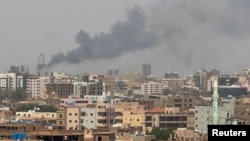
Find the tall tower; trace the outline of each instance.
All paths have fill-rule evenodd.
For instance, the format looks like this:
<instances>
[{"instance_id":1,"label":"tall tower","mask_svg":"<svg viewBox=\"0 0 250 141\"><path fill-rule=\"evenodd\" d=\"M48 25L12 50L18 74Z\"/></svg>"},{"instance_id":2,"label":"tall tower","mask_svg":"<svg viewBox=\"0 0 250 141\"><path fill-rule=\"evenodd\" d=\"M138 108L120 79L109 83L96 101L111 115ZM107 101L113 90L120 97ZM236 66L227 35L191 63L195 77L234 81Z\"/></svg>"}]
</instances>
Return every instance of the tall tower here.
<instances>
[{"instance_id":1,"label":"tall tower","mask_svg":"<svg viewBox=\"0 0 250 141\"><path fill-rule=\"evenodd\" d=\"M213 117L212 121L213 119L213 124L216 125L217 125L219 120L219 116L218 105L219 107L218 100L219 100L218 87L217 80L214 81L214 82L212 100L213 98Z\"/></svg>"},{"instance_id":2,"label":"tall tower","mask_svg":"<svg viewBox=\"0 0 250 141\"><path fill-rule=\"evenodd\" d=\"M43 53L40 53L39 59L38 60L37 69L38 73L45 65L45 62Z\"/></svg>"}]
</instances>

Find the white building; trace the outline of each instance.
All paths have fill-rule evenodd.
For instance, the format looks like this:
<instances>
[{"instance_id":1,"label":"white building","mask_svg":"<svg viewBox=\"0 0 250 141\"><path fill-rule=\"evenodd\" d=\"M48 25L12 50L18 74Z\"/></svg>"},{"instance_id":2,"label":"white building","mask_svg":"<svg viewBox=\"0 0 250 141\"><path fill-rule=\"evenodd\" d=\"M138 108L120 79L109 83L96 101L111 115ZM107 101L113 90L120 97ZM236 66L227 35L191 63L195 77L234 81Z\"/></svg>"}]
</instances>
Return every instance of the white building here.
<instances>
[{"instance_id":1,"label":"white building","mask_svg":"<svg viewBox=\"0 0 250 141\"><path fill-rule=\"evenodd\" d=\"M46 76L37 76L33 75L35 76L29 76L26 80L26 90L27 94L33 98L45 98L46 96L46 84L50 83L50 77Z\"/></svg>"},{"instance_id":2,"label":"white building","mask_svg":"<svg viewBox=\"0 0 250 141\"><path fill-rule=\"evenodd\" d=\"M40 83L39 76L29 76L26 80L26 91L27 95L33 97L31 98L36 98L40 97L40 92L41 94L40 89Z\"/></svg>"},{"instance_id":3,"label":"white building","mask_svg":"<svg viewBox=\"0 0 250 141\"><path fill-rule=\"evenodd\" d=\"M163 86L162 84L158 82L150 81L151 82L141 84L141 93L144 95L159 94L161 94L163 90Z\"/></svg>"},{"instance_id":4,"label":"white building","mask_svg":"<svg viewBox=\"0 0 250 141\"><path fill-rule=\"evenodd\" d=\"M87 106L80 109L82 114L81 113L80 119L82 126L83 126L87 129L95 129L97 125L97 118L96 105L94 104L91 104L87 105Z\"/></svg>"},{"instance_id":5,"label":"white building","mask_svg":"<svg viewBox=\"0 0 250 141\"><path fill-rule=\"evenodd\" d=\"M15 90L17 87L17 77L16 73L0 73L0 87L5 90L9 90L11 89Z\"/></svg>"},{"instance_id":6,"label":"white building","mask_svg":"<svg viewBox=\"0 0 250 141\"><path fill-rule=\"evenodd\" d=\"M207 125L209 124L213 124L213 107L212 105L210 106L195 106L195 131L206 133L207 133ZM218 124L224 125L225 124L226 124L227 119L234 117L234 108L235 98L233 97L229 97L225 99L221 99L218 109L219 113L219 119Z\"/></svg>"},{"instance_id":7,"label":"white building","mask_svg":"<svg viewBox=\"0 0 250 141\"><path fill-rule=\"evenodd\" d=\"M75 82L73 83L74 87L74 94L72 95L79 96L83 96L83 91L85 86L86 88L88 84L86 83L88 82Z\"/></svg>"}]
</instances>

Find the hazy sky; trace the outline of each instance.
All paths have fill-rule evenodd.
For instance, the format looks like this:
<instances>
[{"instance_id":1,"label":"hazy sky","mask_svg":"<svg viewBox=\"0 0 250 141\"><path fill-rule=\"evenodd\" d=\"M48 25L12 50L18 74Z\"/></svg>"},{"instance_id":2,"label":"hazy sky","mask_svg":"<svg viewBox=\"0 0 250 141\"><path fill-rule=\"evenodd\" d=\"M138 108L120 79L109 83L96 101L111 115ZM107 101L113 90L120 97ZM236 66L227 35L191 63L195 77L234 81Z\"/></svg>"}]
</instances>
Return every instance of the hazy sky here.
<instances>
[{"instance_id":1,"label":"hazy sky","mask_svg":"<svg viewBox=\"0 0 250 141\"><path fill-rule=\"evenodd\" d=\"M0 3L0 71L7 71L11 65L24 65L30 67L30 71L35 71L38 61L39 54L44 52L45 62L49 66L43 71L61 71L77 73L85 72L102 73L106 73L108 69L118 69L122 71L128 70L141 72L143 63L147 63L152 65L152 73L161 76L166 72L176 71L182 73L187 73L196 71L202 68L209 70L215 68L225 72L231 72L250 67L248 57L250 53L250 20L249 16L250 10L250 1L246 0L179 0L110 0L106 1L94 0L43 0L39 1L29 0L1 0Z\"/></svg>"}]
</instances>

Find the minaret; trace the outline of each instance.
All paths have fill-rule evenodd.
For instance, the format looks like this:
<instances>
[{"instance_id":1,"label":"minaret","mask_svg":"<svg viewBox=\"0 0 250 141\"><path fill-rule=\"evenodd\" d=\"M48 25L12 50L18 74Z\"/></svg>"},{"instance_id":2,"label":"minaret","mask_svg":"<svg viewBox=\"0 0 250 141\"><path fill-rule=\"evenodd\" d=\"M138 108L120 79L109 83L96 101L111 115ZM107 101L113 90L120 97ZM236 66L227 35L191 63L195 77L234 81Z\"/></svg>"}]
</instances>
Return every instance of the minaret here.
<instances>
[{"instance_id":1,"label":"minaret","mask_svg":"<svg viewBox=\"0 0 250 141\"><path fill-rule=\"evenodd\" d=\"M218 115L219 117L218 104L219 106L218 101L219 100L218 87L217 80L214 81L213 92L212 98L213 100L213 125L217 125L219 120Z\"/></svg>"}]
</instances>

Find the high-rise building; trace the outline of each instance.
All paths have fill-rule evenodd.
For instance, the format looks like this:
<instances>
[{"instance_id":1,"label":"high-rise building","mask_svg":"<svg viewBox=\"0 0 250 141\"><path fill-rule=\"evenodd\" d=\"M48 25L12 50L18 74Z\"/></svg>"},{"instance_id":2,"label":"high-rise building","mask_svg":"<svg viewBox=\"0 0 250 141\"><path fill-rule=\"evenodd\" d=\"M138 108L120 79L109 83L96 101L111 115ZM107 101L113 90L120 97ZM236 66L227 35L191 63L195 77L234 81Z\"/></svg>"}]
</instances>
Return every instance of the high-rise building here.
<instances>
[{"instance_id":1,"label":"high-rise building","mask_svg":"<svg viewBox=\"0 0 250 141\"><path fill-rule=\"evenodd\" d=\"M25 73L29 73L29 68L25 66L11 66L9 72L12 73L18 73L16 74Z\"/></svg>"},{"instance_id":2,"label":"high-rise building","mask_svg":"<svg viewBox=\"0 0 250 141\"><path fill-rule=\"evenodd\" d=\"M206 70L202 69L203 70L200 70L196 73L195 73L193 77L194 77L195 86L201 89L202 90L206 90L207 88L208 76L208 72Z\"/></svg>"},{"instance_id":3,"label":"high-rise building","mask_svg":"<svg viewBox=\"0 0 250 141\"><path fill-rule=\"evenodd\" d=\"M142 68L143 66L143 70L141 71L143 71L143 75L147 76L150 75L151 75L151 65L149 64L143 64Z\"/></svg>"}]
</instances>

